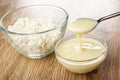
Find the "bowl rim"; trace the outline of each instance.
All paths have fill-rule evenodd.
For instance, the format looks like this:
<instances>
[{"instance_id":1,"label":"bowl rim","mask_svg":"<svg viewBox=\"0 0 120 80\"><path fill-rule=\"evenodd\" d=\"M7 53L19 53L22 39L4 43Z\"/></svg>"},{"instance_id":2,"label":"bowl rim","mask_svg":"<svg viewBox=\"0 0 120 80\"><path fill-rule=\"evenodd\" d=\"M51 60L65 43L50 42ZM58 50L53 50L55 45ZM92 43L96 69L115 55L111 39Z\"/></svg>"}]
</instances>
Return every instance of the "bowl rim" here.
<instances>
[{"instance_id":1,"label":"bowl rim","mask_svg":"<svg viewBox=\"0 0 120 80\"><path fill-rule=\"evenodd\" d=\"M88 34L82 35L85 36L93 37L88 39L93 39L98 41L101 42L102 45L104 45L105 49L100 55L94 58L85 60L73 60L65 58L60 55L59 54L57 51L58 46L62 40L67 38L74 35L72 34L70 34L65 37L61 39L56 43L55 48L55 54L57 58L57 55L64 60L70 61L73 62L84 62L93 61L100 58L102 56L106 54L107 54L108 46L107 47L107 42L104 40L95 36L96 35ZM67 39L67 40L68 40L69 39ZM64 42L64 41L63 40L63 42Z\"/></svg>"},{"instance_id":2,"label":"bowl rim","mask_svg":"<svg viewBox=\"0 0 120 80\"><path fill-rule=\"evenodd\" d=\"M61 7L55 5L45 4L38 4L36 5L31 5L20 7L14 10L8 12L4 15L3 16L0 20L0 29L5 32L11 34L23 35L27 35L40 34L48 32L56 29L62 27L62 25L65 25L68 19L69 15L66 10ZM63 11L65 14L66 15L63 21L54 27L54 28L43 31L34 33L23 33L13 32L6 29L4 27L2 23L3 19L8 15L15 12L15 11L25 8L32 7L36 7L34 6L47 7L45 6L50 7L57 8Z\"/></svg>"}]
</instances>

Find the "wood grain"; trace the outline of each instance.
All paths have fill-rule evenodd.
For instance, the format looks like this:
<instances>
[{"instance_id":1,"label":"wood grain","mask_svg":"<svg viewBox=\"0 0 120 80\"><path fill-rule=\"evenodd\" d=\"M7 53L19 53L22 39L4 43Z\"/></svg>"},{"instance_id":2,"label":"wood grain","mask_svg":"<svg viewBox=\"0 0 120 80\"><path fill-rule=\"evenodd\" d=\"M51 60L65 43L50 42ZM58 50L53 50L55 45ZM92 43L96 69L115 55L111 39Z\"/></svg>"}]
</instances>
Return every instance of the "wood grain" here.
<instances>
[{"instance_id":1,"label":"wood grain","mask_svg":"<svg viewBox=\"0 0 120 80\"><path fill-rule=\"evenodd\" d=\"M111 19L103 22L99 24L97 28L92 32L90 33L105 39L108 43L108 55L106 59L102 64L102 65L92 72L85 74L77 74L70 72L60 65L57 61L54 53L44 58L37 60L29 59L23 56L9 45L4 39L3 35L0 31L0 80L120 80L120 17L116 17L116 18ZM38 0L0 0L0 18L7 12L14 9L25 5L36 4L42 4L40 3L47 4L54 4L62 7L66 9L70 16L70 20L68 21L71 21L77 18L82 17L89 17L93 18L98 19L101 17L114 12L120 11L120 0L72 0L42 0L44 1ZM67 32L66 35L68 34Z\"/></svg>"}]
</instances>

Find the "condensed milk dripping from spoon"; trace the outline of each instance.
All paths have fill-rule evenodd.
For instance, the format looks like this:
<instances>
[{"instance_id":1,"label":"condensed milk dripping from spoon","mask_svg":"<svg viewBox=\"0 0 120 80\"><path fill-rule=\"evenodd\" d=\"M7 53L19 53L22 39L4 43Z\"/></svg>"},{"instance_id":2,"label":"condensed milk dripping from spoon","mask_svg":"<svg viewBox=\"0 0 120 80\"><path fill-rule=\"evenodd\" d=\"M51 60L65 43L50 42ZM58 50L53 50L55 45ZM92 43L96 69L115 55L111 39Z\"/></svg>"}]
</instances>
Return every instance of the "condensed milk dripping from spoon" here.
<instances>
[{"instance_id":1,"label":"condensed milk dripping from spoon","mask_svg":"<svg viewBox=\"0 0 120 80\"><path fill-rule=\"evenodd\" d=\"M120 15L120 12L116 12L116 13L111 14L107 16L101 18L97 20L90 18L80 18L76 20L68 25L68 29L75 34L78 39L78 42L80 46L81 51L82 49L82 44L81 39L82 35L86 34L90 32L96 28L99 23L105 20L115 17Z\"/></svg>"}]
</instances>

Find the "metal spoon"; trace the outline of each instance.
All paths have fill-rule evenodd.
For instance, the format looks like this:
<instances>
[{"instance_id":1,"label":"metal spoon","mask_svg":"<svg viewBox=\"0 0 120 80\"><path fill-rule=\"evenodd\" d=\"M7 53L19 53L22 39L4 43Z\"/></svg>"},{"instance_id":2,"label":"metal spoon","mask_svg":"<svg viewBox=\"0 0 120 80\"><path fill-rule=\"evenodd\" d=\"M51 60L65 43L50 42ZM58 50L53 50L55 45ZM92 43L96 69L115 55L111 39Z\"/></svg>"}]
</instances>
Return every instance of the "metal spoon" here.
<instances>
[{"instance_id":1,"label":"metal spoon","mask_svg":"<svg viewBox=\"0 0 120 80\"><path fill-rule=\"evenodd\" d=\"M105 20L115 17L120 15L120 12L116 12L116 13L111 14L101 18L97 20L90 18L79 18L70 25L69 26L71 27L68 27L69 30L76 33L84 34L89 32L96 28L99 23Z\"/></svg>"},{"instance_id":2,"label":"metal spoon","mask_svg":"<svg viewBox=\"0 0 120 80\"><path fill-rule=\"evenodd\" d=\"M111 14L101 18L96 21L99 23L105 20L115 17L120 15L120 12L116 12L116 13Z\"/></svg>"}]
</instances>

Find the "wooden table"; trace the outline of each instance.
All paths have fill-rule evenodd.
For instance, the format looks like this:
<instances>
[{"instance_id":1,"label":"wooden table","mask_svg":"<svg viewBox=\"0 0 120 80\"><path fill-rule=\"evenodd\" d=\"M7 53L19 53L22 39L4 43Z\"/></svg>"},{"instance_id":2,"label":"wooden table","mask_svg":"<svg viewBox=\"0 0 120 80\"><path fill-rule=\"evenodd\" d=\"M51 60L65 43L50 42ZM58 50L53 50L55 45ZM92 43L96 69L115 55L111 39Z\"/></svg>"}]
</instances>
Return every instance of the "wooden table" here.
<instances>
[{"instance_id":1,"label":"wooden table","mask_svg":"<svg viewBox=\"0 0 120 80\"><path fill-rule=\"evenodd\" d=\"M0 33L0 80L120 80L120 17L116 17L109 20L105 21L98 25L98 26L95 30L90 33L93 34L104 39L108 42L108 55L106 59L97 69L92 72L85 74L77 74L70 72L60 65L57 61L54 53L44 58L37 60L29 59L23 56L9 45L8 43L4 41L4 38L2 33ZM88 17L98 19L101 17L114 12L120 11L120 0L42 0L44 1L36 0L0 0L0 18L7 12L21 6L33 4L43 4L41 3L48 4L54 4L62 7L66 9L70 16L69 22L70 21L77 19L75 18L82 17ZM66 36L68 34L67 32Z\"/></svg>"}]
</instances>

